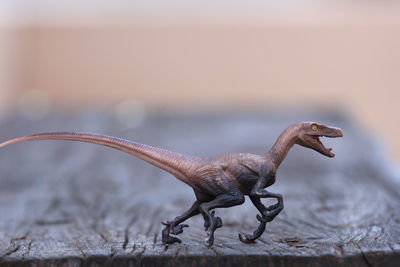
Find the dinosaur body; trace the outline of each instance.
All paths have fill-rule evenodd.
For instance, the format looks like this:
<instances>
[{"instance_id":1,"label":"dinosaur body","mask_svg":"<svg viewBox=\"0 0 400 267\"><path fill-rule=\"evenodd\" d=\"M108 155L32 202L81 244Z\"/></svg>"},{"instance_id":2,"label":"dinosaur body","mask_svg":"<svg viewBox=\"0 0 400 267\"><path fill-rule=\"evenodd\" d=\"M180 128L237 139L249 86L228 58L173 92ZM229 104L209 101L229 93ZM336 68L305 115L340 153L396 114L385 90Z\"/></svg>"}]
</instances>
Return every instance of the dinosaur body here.
<instances>
[{"instance_id":1,"label":"dinosaur body","mask_svg":"<svg viewBox=\"0 0 400 267\"><path fill-rule=\"evenodd\" d=\"M344 135L340 129L312 122L305 122L290 126L283 132L269 152L264 155L257 155L246 153L238 153L212 158L203 158L185 155L115 137L89 133L63 132L37 134L13 139L0 144L0 147L19 142L38 140L68 140L92 143L106 146L126 152L152 164L170 173L183 182L192 187L197 199L189 210L180 216L176 217L173 221L163 222L166 227L162 232L162 241L167 244L181 241L176 237L169 234L176 235L182 233L184 227L189 226L181 223L194 215L201 214L205 221L204 225L207 231L206 244L210 247L213 243L215 230L223 225L220 217L216 217L213 210L217 208L224 208L242 204L245 200L245 195L247 195L260 213L257 218L260 222L259 226L252 235L246 234L238 236L241 241L246 243L253 242L265 231L266 223L271 221L283 210L283 200L281 195L269 192L264 189L274 183L277 169L286 156L291 147L296 144L313 149L326 156L333 157L331 149L325 148L319 140L320 136L333 137L340 137ZM276 198L279 202L266 208L261 202L260 198Z\"/></svg>"},{"instance_id":2,"label":"dinosaur body","mask_svg":"<svg viewBox=\"0 0 400 267\"><path fill-rule=\"evenodd\" d=\"M195 190L207 195L214 197L229 190L232 185L239 190L244 195L249 195L253 187L264 170L265 168L272 170L272 166L268 166L268 162L264 156L246 153L235 153L216 158L204 159L193 174L193 180L198 181L193 187ZM272 176L271 173L266 174Z\"/></svg>"}]
</instances>

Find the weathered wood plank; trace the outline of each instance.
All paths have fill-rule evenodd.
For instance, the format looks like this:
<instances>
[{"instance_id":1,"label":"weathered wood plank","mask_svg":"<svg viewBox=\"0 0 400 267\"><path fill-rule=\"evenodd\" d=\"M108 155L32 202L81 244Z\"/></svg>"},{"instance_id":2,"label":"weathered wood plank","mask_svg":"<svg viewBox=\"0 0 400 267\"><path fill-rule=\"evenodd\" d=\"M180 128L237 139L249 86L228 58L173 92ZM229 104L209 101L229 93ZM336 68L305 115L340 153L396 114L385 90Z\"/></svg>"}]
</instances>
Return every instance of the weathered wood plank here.
<instances>
[{"instance_id":1,"label":"weathered wood plank","mask_svg":"<svg viewBox=\"0 0 400 267\"><path fill-rule=\"evenodd\" d=\"M267 265L326 266L335 265L398 266L400 261L400 192L399 183L379 146L359 128L343 117L329 113L298 112L288 113L211 115L149 114L141 124L134 128L125 128L109 113L96 111L75 115L52 115L40 121L30 121L17 117L6 118L1 124L0 135L2 139L38 132L58 130L74 130L104 133L184 153L201 156L213 156L234 152L264 153L273 143L280 132L293 121L314 120L340 127L345 130L345 138L336 140L324 140L338 155L333 159L325 158L313 151L295 147L278 171L276 184L270 190L284 195L285 209L273 222L267 225L267 230L257 243L249 245L241 243L236 236L240 232L251 232L257 227L256 210L248 200L243 206L215 211L223 219L224 227L216 231L214 248L208 250L203 243L205 236L201 215L187 221L191 225L180 236L183 242L165 248L160 241L161 221L172 219L190 206L194 199L192 190L172 176L140 160L123 153L95 145L72 142L51 141L33 142L6 147L0 151L0 265L9 266L21 264L32 265L39 263L43 265L94 266L106 263L113 266L130 265L204 266L230 264L249 266Z\"/></svg>"}]
</instances>

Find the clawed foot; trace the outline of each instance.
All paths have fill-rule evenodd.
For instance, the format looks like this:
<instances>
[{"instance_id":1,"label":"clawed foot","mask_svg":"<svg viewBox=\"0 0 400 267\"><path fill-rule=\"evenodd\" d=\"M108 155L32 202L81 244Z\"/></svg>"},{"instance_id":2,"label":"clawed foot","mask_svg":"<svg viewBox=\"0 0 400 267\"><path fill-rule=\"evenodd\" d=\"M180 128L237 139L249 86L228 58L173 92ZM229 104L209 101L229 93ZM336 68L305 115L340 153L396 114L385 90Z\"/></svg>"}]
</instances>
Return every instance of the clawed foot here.
<instances>
[{"instance_id":1,"label":"clawed foot","mask_svg":"<svg viewBox=\"0 0 400 267\"><path fill-rule=\"evenodd\" d=\"M223 226L221 217L215 217L215 211L212 211L210 215L210 222L204 224L205 227L207 231L207 238L205 239L206 247L210 248L213 244L214 240L214 234L215 230Z\"/></svg>"},{"instance_id":2,"label":"clawed foot","mask_svg":"<svg viewBox=\"0 0 400 267\"><path fill-rule=\"evenodd\" d=\"M215 221L215 223L214 230L222 227L223 226L222 219L219 217L215 217L215 211L214 211L210 213L212 214L211 215L212 219L211 220ZM204 223L205 230L207 231L209 229L210 225L210 221L206 220Z\"/></svg>"},{"instance_id":3,"label":"clawed foot","mask_svg":"<svg viewBox=\"0 0 400 267\"><path fill-rule=\"evenodd\" d=\"M162 234L162 242L165 244L171 244L177 242L177 243L181 243L181 241L179 238L168 235L170 234L177 235L182 233L183 232L183 228L188 227L190 226L186 224L184 224L174 225L174 222L166 221L168 222L163 222L161 223L167 227L163 229Z\"/></svg>"},{"instance_id":4,"label":"clawed foot","mask_svg":"<svg viewBox=\"0 0 400 267\"><path fill-rule=\"evenodd\" d=\"M165 222L162 222L163 226L164 225L168 227L165 227L169 229L169 233L176 235L181 234L183 232L183 228L188 227L190 226L188 224L184 224L174 225L174 223L169 221Z\"/></svg>"},{"instance_id":5,"label":"clawed foot","mask_svg":"<svg viewBox=\"0 0 400 267\"><path fill-rule=\"evenodd\" d=\"M245 233L243 234L239 233L238 235L241 242L249 244L250 243L254 243L255 241L259 236L255 235L256 234L250 235Z\"/></svg>"},{"instance_id":6,"label":"clawed foot","mask_svg":"<svg viewBox=\"0 0 400 267\"><path fill-rule=\"evenodd\" d=\"M262 235L265 230L266 226L266 222L267 223L261 216L257 215L257 219L261 222L260 223L257 229L251 235L249 234L239 234L239 240L244 243L252 243Z\"/></svg>"},{"instance_id":7,"label":"clawed foot","mask_svg":"<svg viewBox=\"0 0 400 267\"><path fill-rule=\"evenodd\" d=\"M265 231L266 223L271 221L279 214L282 209L280 207L270 210L269 209L264 212L263 212L261 216L258 214L256 217L260 223L257 229L251 235L249 234L239 234L239 240L244 243L252 243L261 236L264 231ZM270 208L276 205L271 205L273 206L267 207Z\"/></svg>"}]
</instances>

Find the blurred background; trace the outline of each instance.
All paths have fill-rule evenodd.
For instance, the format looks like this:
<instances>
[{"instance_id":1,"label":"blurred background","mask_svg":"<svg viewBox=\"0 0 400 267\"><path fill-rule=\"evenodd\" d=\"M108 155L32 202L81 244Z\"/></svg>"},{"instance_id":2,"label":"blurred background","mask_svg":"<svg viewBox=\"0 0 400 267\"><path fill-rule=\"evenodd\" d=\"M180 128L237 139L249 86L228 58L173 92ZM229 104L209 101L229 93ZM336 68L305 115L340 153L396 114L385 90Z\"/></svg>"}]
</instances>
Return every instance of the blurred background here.
<instances>
[{"instance_id":1,"label":"blurred background","mask_svg":"<svg viewBox=\"0 0 400 267\"><path fill-rule=\"evenodd\" d=\"M242 1L212 1L110 0L62 1L40 0L1 0L0 5L0 110L3 117L14 111L33 120L41 118L53 110L75 110L108 106L120 114L140 114L147 110L179 109L206 110L252 109L287 108L327 108L345 112L381 139L386 144L393 158L400 162L400 126L398 117L400 112L400 5L397 1L328 1L324 0Z\"/></svg>"}]
</instances>

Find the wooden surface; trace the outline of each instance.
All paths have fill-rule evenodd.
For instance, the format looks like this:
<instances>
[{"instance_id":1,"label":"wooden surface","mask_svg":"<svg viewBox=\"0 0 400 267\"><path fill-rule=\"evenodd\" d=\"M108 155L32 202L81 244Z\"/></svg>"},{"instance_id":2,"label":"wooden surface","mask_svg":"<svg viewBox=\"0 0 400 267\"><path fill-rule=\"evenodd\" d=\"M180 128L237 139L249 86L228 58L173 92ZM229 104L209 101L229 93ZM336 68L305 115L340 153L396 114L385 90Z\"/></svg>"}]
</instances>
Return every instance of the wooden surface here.
<instances>
[{"instance_id":1,"label":"wooden surface","mask_svg":"<svg viewBox=\"0 0 400 267\"><path fill-rule=\"evenodd\" d=\"M283 129L293 121L312 120L340 127L346 132L343 139L323 140L338 155L333 159L326 158L314 151L299 147L293 148L277 173L277 181L269 190L284 195L285 209L275 220L267 225L267 230L257 243L249 245L241 243L236 235L240 232L251 232L257 227L256 210L248 199L243 206L216 210L217 215L222 217L224 227L215 232L215 244L212 249L207 249L202 242L206 236L201 215L188 220L189 227L179 236L184 242L164 247L160 241L161 221L172 219L190 206L194 199L192 190L169 174L127 154L91 144L63 141L42 141L13 145L0 150L0 266L50 266L63 264L67 266L129 265L164 266L220 266L236 264L243 266L355 266L400 266L400 184L380 147L364 131L342 116L330 113L302 112L283 113L269 112L255 114L187 115L154 113L147 115L143 121L134 128L125 128L110 112L92 111L81 114L56 114L39 121L31 121L18 117L3 119L0 129L1 140L37 132L60 130L88 131L113 135L179 152L200 156L215 156L233 152L248 152L260 154L266 152Z\"/></svg>"}]
</instances>

